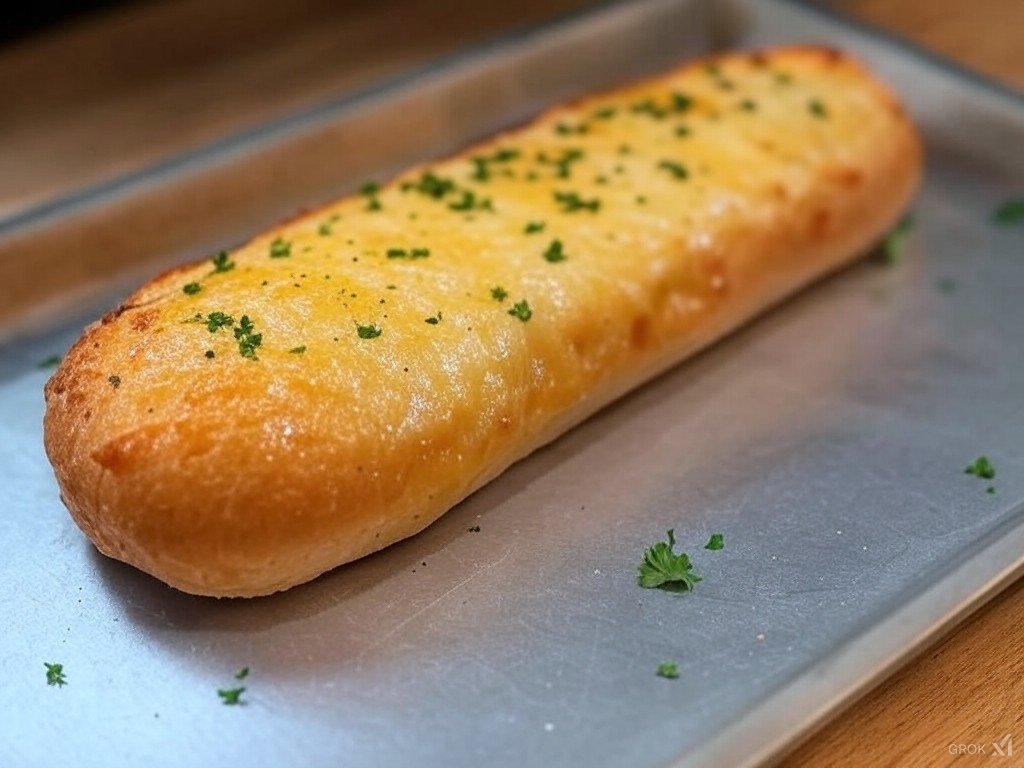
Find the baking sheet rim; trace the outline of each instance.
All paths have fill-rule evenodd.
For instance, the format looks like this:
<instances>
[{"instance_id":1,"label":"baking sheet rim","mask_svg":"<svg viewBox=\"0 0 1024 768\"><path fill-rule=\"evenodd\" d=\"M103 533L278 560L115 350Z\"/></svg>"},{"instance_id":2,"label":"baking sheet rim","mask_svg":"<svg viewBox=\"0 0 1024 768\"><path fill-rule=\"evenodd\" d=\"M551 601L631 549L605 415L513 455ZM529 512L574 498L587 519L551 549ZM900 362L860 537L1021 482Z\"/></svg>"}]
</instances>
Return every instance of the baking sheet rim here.
<instances>
[{"instance_id":1,"label":"baking sheet rim","mask_svg":"<svg viewBox=\"0 0 1024 768\"><path fill-rule=\"evenodd\" d=\"M1024 505L1009 511L1003 524L987 532L986 539L970 549L958 566L935 581L896 612L886 616L806 669L800 677L771 693L695 751L677 757L672 764L759 765L779 759L840 712L955 627L1024 573ZM131 194L141 186L159 183L196 165L214 161L281 138L388 92L412 88L422 81L474 64L481 59L498 54L536 34L556 34L563 26L576 24L629 4L629 0L602 0L596 4L500 35L347 95L280 118L98 184L76 190L0 220L0 235L45 223L85 207L104 204L108 199ZM936 69L1018 109L1024 109L1024 96L952 61L898 37L835 12L810 5L810 0L757 0L814 15ZM713 15L733 0L712 0Z\"/></svg>"}]
</instances>

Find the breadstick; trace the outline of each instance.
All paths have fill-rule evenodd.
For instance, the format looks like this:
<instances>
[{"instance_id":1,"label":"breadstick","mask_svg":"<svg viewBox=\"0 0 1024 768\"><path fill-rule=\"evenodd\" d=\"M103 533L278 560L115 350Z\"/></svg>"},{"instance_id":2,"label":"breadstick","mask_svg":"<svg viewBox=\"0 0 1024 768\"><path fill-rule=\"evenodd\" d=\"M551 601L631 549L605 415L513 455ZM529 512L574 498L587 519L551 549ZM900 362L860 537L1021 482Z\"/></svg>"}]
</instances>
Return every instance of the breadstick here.
<instances>
[{"instance_id":1,"label":"breadstick","mask_svg":"<svg viewBox=\"0 0 1024 768\"><path fill-rule=\"evenodd\" d=\"M254 597L282 590L413 535L509 466L607 404L808 284L860 256L897 221L915 192L922 168L919 136L893 95L857 62L833 50L799 47L724 55L549 111L530 124L274 227L236 249L158 276L84 333L46 386L45 444L64 500L78 525L100 550L191 594Z\"/></svg>"}]
</instances>

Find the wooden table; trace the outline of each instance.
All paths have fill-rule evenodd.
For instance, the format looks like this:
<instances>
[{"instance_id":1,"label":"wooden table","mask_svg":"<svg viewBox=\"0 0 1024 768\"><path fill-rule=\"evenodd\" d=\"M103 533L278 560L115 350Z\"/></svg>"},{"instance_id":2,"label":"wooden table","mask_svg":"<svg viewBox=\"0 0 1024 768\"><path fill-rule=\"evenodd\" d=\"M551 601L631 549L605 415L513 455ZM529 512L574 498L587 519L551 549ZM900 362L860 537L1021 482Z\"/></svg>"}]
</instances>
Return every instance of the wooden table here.
<instances>
[{"instance_id":1,"label":"wooden table","mask_svg":"<svg viewBox=\"0 0 1024 768\"><path fill-rule=\"evenodd\" d=\"M468 3L455 0L378 0L374 2L225 0L180 0L118 9L0 50L0 91L6 96L0 122L0 215L196 145L220 135L312 103L330 93L352 88L505 28L585 4L584 0L518 0L512 3ZM952 635L835 719L787 759L788 766L1024 765L1024 585L1020 582L967 621ZM1024 88L1024 0L838 0L837 4L856 16L899 32L1009 84ZM954 754L950 745L990 744L1009 733L1017 737L1017 757L1008 760Z\"/></svg>"}]
</instances>

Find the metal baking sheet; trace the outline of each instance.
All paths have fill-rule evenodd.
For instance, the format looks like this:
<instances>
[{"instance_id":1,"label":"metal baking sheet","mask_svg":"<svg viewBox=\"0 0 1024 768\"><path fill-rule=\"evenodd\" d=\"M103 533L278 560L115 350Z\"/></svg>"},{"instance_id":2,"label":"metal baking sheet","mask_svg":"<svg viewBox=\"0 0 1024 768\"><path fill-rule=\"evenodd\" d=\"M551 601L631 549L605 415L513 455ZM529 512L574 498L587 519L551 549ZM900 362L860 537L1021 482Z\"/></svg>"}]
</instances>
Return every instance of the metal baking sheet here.
<instances>
[{"instance_id":1,"label":"metal baking sheet","mask_svg":"<svg viewBox=\"0 0 1024 768\"><path fill-rule=\"evenodd\" d=\"M1017 575L1024 559L1024 256L1024 229L993 227L989 214L1001 200L1024 189L1024 140L1024 101L874 33L795 4L764 0L648 0L600 7L457 57L385 86L0 223L4 322L0 352L0 602L0 765L302 766L745 765L770 759ZM907 254L895 267L868 261L833 277L606 410L487 486L419 536L279 596L244 602L188 597L93 551L60 504L40 442L42 360L68 346L84 322L142 271L231 242L259 225L411 159L430 157L558 99L709 49L793 41L825 41L863 56L902 93L927 136L928 172ZM671 526L705 578L690 595L641 590L634 584L638 557ZM322 172L288 176L288 168L315 168L308 151L374 134L382 138ZM57 246L90 263L90 271L45 285ZM244 707L224 707L216 696L241 666L250 666ZM980 453L995 460L997 493L961 470ZM43 661L64 663L69 684L60 690L45 685ZM387 118L412 106L419 117L403 133ZM680 662L680 679L659 679L654 669L667 658ZM273 195L256 193L263 172L283 179ZM700 549L716 530L726 534L723 552ZM223 217L204 213L217 200L225 202Z\"/></svg>"}]
</instances>

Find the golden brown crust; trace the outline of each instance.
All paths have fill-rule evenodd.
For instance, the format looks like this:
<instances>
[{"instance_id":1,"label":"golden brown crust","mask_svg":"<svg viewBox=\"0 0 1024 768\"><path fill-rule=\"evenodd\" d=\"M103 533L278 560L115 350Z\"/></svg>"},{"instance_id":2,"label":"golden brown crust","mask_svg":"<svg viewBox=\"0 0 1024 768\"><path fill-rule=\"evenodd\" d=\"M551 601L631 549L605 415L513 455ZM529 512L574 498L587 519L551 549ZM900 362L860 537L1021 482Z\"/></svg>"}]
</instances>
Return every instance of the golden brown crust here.
<instances>
[{"instance_id":1,"label":"golden brown crust","mask_svg":"<svg viewBox=\"0 0 1024 768\"><path fill-rule=\"evenodd\" d=\"M174 269L148 283L84 334L46 387L45 443L65 501L77 523L103 553L124 560L187 592L246 597L284 589L417 532L501 470L613 399L863 251L892 225L915 191L922 166L919 139L895 98L854 61L829 49L791 48L725 56L553 110L526 127L500 135L449 159L411 170L374 194L347 198L279 225L232 252L235 269L214 274L209 261ZM476 158L512 148L518 156L486 164L483 181ZM533 314L526 321L509 312L524 298ZM290 244L287 255L270 256L277 237ZM526 222L542 220L544 232L525 234ZM510 295L492 299L496 285Z\"/></svg>"}]
</instances>

